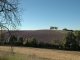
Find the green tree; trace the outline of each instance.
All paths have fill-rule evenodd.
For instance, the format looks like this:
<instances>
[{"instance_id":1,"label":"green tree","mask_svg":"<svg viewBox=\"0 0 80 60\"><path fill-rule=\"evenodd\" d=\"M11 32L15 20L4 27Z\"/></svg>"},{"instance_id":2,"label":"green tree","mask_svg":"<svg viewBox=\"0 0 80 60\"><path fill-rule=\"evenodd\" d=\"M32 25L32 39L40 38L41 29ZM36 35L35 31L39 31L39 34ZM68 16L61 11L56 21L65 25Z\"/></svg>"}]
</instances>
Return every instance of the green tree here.
<instances>
[{"instance_id":1,"label":"green tree","mask_svg":"<svg viewBox=\"0 0 80 60\"><path fill-rule=\"evenodd\" d=\"M27 46L28 44L28 38L26 38L23 43L24 46Z\"/></svg>"},{"instance_id":2,"label":"green tree","mask_svg":"<svg viewBox=\"0 0 80 60\"><path fill-rule=\"evenodd\" d=\"M43 48L45 47L45 43L43 42L39 42L38 47Z\"/></svg>"},{"instance_id":3,"label":"green tree","mask_svg":"<svg viewBox=\"0 0 80 60\"><path fill-rule=\"evenodd\" d=\"M51 30L53 30L55 28L51 26L50 29Z\"/></svg>"},{"instance_id":4,"label":"green tree","mask_svg":"<svg viewBox=\"0 0 80 60\"><path fill-rule=\"evenodd\" d=\"M59 27L55 27L53 28L57 30L58 28Z\"/></svg>"},{"instance_id":5,"label":"green tree","mask_svg":"<svg viewBox=\"0 0 80 60\"><path fill-rule=\"evenodd\" d=\"M77 47L77 44L76 39L73 33L74 32L68 32L65 36L62 42L62 46L65 48L69 49L73 49Z\"/></svg>"},{"instance_id":6,"label":"green tree","mask_svg":"<svg viewBox=\"0 0 80 60\"><path fill-rule=\"evenodd\" d=\"M80 31L75 31L74 34L76 36L76 40L79 47L80 41Z\"/></svg>"},{"instance_id":7,"label":"green tree","mask_svg":"<svg viewBox=\"0 0 80 60\"><path fill-rule=\"evenodd\" d=\"M11 35L8 39L8 43L12 44L10 45L15 45L17 41L17 37L16 39L15 35Z\"/></svg>"},{"instance_id":8,"label":"green tree","mask_svg":"<svg viewBox=\"0 0 80 60\"><path fill-rule=\"evenodd\" d=\"M52 41L53 45L59 45L59 40L57 39L53 39Z\"/></svg>"},{"instance_id":9,"label":"green tree","mask_svg":"<svg viewBox=\"0 0 80 60\"><path fill-rule=\"evenodd\" d=\"M37 44L37 42L35 38L34 37L29 40L28 41L32 46L36 46Z\"/></svg>"},{"instance_id":10,"label":"green tree","mask_svg":"<svg viewBox=\"0 0 80 60\"><path fill-rule=\"evenodd\" d=\"M18 37L17 40L17 44L19 45L23 45L23 37Z\"/></svg>"},{"instance_id":11,"label":"green tree","mask_svg":"<svg viewBox=\"0 0 80 60\"><path fill-rule=\"evenodd\" d=\"M25 45L30 46L36 47L37 46L37 42L35 38L34 37L32 38L25 39L27 40L24 42Z\"/></svg>"},{"instance_id":12,"label":"green tree","mask_svg":"<svg viewBox=\"0 0 80 60\"><path fill-rule=\"evenodd\" d=\"M65 28L62 30L66 31L69 29Z\"/></svg>"}]
</instances>

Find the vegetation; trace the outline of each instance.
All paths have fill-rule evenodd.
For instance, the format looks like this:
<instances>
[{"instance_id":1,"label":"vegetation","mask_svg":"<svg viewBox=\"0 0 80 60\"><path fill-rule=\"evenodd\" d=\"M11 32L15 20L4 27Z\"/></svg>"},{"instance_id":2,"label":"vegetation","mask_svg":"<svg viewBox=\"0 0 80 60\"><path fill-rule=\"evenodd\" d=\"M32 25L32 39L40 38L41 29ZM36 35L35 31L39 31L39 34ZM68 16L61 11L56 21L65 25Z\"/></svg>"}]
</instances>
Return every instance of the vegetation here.
<instances>
[{"instance_id":1,"label":"vegetation","mask_svg":"<svg viewBox=\"0 0 80 60\"><path fill-rule=\"evenodd\" d=\"M30 55L30 53L26 54L26 51L24 55L24 53L20 53L16 52L14 54L10 54L10 52L8 50L7 53L4 49L4 51L0 51L0 60L50 60L50 58L46 58L41 56L36 55L35 53L31 53ZM22 50L21 48L20 50Z\"/></svg>"},{"instance_id":2,"label":"vegetation","mask_svg":"<svg viewBox=\"0 0 80 60\"><path fill-rule=\"evenodd\" d=\"M58 28L59 27L55 27L53 28L57 30Z\"/></svg>"},{"instance_id":3,"label":"vegetation","mask_svg":"<svg viewBox=\"0 0 80 60\"><path fill-rule=\"evenodd\" d=\"M23 44L26 46L31 46L36 47L37 46L37 42L35 38L33 37L34 38L30 38L26 39L25 43Z\"/></svg>"},{"instance_id":4,"label":"vegetation","mask_svg":"<svg viewBox=\"0 0 80 60\"><path fill-rule=\"evenodd\" d=\"M53 29L57 30L58 28L59 27L55 27L51 26L50 29L51 30L55 30Z\"/></svg>"},{"instance_id":5,"label":"vegetation","mask_svg":"<svg viewBox=\"0 0 80 60\"><path fill-rule=\"evenodd\" d=\"M18 37L17 40L17 45L19 45L19 46L23 45L23 37Z\"/></svg>"},{"instance_id":6,"label":"vegetation","mask_svg":"<svg viewBox=\"0 0 80 60\"><path fill-rule=\"evenodd\" d=\"M77 44L76 38L73 33L74 32L68 32L65 36L62 42L62 46L65 48L70 49L76 49L78 45Z\"/></svg>"},{"instance_id":7,"label":"vegetation","mask_svg":"<svg viewBox=\"0 0 80 60\"><path fill-rule=\"evenodd\" d=\"M6 58L7 56L8 59L6 60L80 60L80 56L79 58L80 54L80 52L78 51L66 51L62 50L48 49L37 48L29 47L25 48L27 47L14 47L14 54L10 54L9 49L11 47L7 46L0 46L0 54L1 58L2 56Z\"/></svg>"},{"instance_id":8,"label":"vegetation","mask_svg":"<svg viewBox=\"0 0 80 60\"><path fill-rule=\"evenodd\" d=\"M53 39L52 41L53 45L59 45L59 40L57 39Z\"/></svg>"},{"instance_id":9,"label":"vegetation","mask_svg":"<svg viewBox=\"0 0 80 60\"><path fill-rule=\"evenodd\" d=\"M80 31L75 31L74 34L75 35L78 46L80 45Z\"/></svg>"},{"instance_id":10,"label":"vegetation","mask_svg":"<svg viewBox=\"0 0 80 60\"><path fill-rule=\"evenodd\" d=\"M67 28L62 29L65 31L67 31Z\"/></svg>"},{"instance_id":11,"label":"vegetation","mask_svg":"<svg viewBox=\"0 0 80 60\"><path fill-rule=\"evenodd\" d=\"M8 43L14 45L16 45L17 39L15 36L16 35L11 35L8 39Z\"/></svg>"},{"instance_id":12,"label":"vegetation","mask_svg":"<svg viewBox=\"0 0 80 60\"><path fill-rule=\"evenodd\" d=\"M19 9L19 5L18 7L19 1L20 0L0 0L0 27L1 33L0 40L0 44L3 43L3 38L2 33L3 35L2 31L5 30L7 30L9 34L10 37L12 35L9 30L13 29L12 30L14 29L15 31L18 27L19 26L21 25L21 20L19 12L20 12ZM10 44L13 45L13 39L11 42L11 39L9 42ZM12 42L12 44L10 43ZM11 49L12 47L11 45ZM11 38L12 40L12 37Z\"/></svg>"},{"instance_id":13,"label":"vegetation","mask_svg":"<svg viewBox=\"0 0 80 60\"><path fill-rule=\"evenodd\" d=\"M80 50L80 31L73 31L75 32L69 31L71 32L67 32L64 37L63 40L59 41L58 39L53 38L52 42L51 40L52 44L42 42L38 42L35 37L30 38L26 38L26 40L22 39L24 38L20 36L21 37L16 37L15 35L11 35L6 42L4 40L4 44L2 40L1 44L2 43L1 45L8 45L21 46L31 47L44 48L48 48L61 49L74 50Z\"/></svg>"},{"instance_id":14,"label":"vegetation","mask_svg":"<svg viewBox=\"0 0 80 60\"><path fill-rule=\"evenodd\" d=\"M32 47L38 47L35 49L38 50L38 48L44 48L55 49L59 49L64 50L62 49L67 50L76 50L80 51L80 31L73 31L75 32L69 31L71 32L67 32L65 35L63 40L61 41L60 41L57 39L53 38L52 43L52 44L42 42L38 42L35 37L29 38L24 41L23 38L24 37L16 37L15 35L11 35L8 39L8 41L6 42L9 46L12 42L13 44L13 45L17 46L21 46L31 47L31 48L32 49L25 53L26 54L27 53L30 52L28 53L32 53L30 54L24 55L24 54L15 54L14 52L14 55L10 55L6 57L6 55L2 55L0 52L1 56L0 54L0 59L5 60L13 60L11 59L16 60L22 60L31 59L35 59L33 60L37 59L40 60L38 59L43 60L41 59L45 60L49 60L54 59L50 57L49 59L48 57L49 55L45 57L47 58L42 57L45 55L45 53L41 51L39 51L40 52L39 55L41 52L44 53L43 56L41 54L40 56L37 54L31 52L33 52ZM0 48L0 50L3 50L1 51L6 50L8 51L9 50L5 49ZM18 53L20 50L21 49L17 50L18 49L14 47L17 51ZM24 49L24 47L22 48L24 52L26 50L28 49ZM1 43L5 45L7 44ZM38 52L38 51L35 52L39 53ZM53 53L54 54L52 51L51 54ZM70 53L69 51L69 53L68 56ZM22 56L23 58L20 57ZM17 58L18 57L19 57L21 58ZM72 59L71 57L70 59Z\"/></svg>"}]
</instances>

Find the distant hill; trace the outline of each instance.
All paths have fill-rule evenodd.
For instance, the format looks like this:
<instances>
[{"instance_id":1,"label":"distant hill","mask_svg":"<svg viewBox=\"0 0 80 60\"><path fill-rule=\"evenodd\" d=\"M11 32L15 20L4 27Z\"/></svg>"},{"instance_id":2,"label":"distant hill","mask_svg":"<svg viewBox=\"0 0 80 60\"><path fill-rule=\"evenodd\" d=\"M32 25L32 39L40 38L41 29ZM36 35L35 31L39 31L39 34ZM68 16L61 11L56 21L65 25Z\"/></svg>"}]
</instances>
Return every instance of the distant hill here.
<instances>
[{"instance_id":1,"label":"distant hill","mask_svg":"<svg viewBox=\"0 0 80 60\"><path fill-rule=\"evenodd\" d=\"M12 34L18 37L19 36L23 37L25 41L26 38L30 38L35 37L37 41L38 42L51 43L52 39L54 38L59 40L60 42L62 40L65 32L61 31L56 30L58 31L54 30L22 30L18 31L11 31ZM6 35L5 39L8 40L6 39L10 36L8 36L8 32L5 32L5 37Z\"/></svg>"}]
</instances>

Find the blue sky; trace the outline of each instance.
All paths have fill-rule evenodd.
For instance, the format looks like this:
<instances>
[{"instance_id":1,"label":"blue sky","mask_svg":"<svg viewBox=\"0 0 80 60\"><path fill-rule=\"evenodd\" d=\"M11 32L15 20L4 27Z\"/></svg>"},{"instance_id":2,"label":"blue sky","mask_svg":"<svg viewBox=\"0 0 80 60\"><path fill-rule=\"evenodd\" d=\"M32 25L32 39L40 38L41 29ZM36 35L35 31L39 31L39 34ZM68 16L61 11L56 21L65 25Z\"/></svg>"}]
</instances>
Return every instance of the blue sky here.
<instances>
[{"instance_id":1,"label":"blue sky","mask_svg":"<svg viewBox=\"0 0 80 60\"><path fill-rule=\"evenodd\" d=\"M60 30L64 28L76 30L80 30L80 26L79 28L80 24L80 0L20 0L20 4L21 2L20 7L20 8L24 9L22 11L22 18L23 20L21 24L23 25L19 28L22 30L35 30L44 29L48 29L51 27L49 26L54 26L58 27L59 31Z\"/></svg>"}]
</instances>

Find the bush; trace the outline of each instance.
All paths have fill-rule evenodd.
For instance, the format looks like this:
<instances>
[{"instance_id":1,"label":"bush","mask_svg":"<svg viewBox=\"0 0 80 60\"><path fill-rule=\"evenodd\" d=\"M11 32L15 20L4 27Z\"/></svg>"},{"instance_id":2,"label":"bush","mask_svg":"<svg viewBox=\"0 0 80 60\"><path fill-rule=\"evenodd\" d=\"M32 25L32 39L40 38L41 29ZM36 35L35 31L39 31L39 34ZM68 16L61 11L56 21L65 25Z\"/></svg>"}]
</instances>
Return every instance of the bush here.
<instances>
[{"instance_id":1,"label":"bush","mask_svg":"<svg viewBox=\"0 0 80 60\"><path fill-rule=\"evenodd\" d=\"M59 40L57 39L53 39L52 42L53 45L59 45Z\"/></svg>"},{"instance_id":2,"label":"bush","mask_svg":"<svg viewBox=\"0 0 80 60\"><path fill-rule=\"evenodd\" d=\"M77 45L77 42L75 37L73 33L74 32L68 32L65 36L62 42L62 44L63 48L68 49L76 49Z\"/></svg>"},{"instance_id":3,"label":"bush","mask_svg":"<svg viewBox=\"0 0 80 60\"><path fill-rule=\"evenodd\" d=\"M46 46L45 45L44 42L40 42L38 45L38 47L42 48Z\"/></svg>"},{"instance_id":4,"label":"bush","mask_svg":"<svg viewBox=\"0 0 80 60\"><path fill-rule=\"evenodd\" d=\"M23 45L23 37L18 37L17 40L17 45L19 45L19 46Z\"/></svg>"},{"instance_id":5,"label":"bush","mask_svg":"<svg viewBox=\"0 0 80 60\"><path fill-rule=\"evenodd\" d=\"M8 39L8 43L14 45L16 45L17 39L15 36L16 35L11 35Z\"/></svg>"},{"instance_id":6,"label":"bush","mask_svg":"<svg viewBox=\"0 0 80 60\"><path fill-rule=\"evenodd\" d=\"M37 42L35 38L30 38L26 39L26 41L24 43L25 47L26 46L36 47L37 46Z\"/></svg>"}]
</instances>

